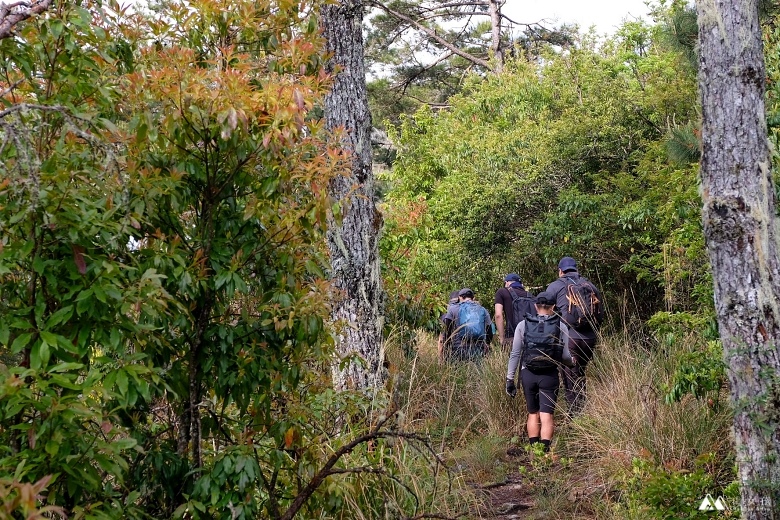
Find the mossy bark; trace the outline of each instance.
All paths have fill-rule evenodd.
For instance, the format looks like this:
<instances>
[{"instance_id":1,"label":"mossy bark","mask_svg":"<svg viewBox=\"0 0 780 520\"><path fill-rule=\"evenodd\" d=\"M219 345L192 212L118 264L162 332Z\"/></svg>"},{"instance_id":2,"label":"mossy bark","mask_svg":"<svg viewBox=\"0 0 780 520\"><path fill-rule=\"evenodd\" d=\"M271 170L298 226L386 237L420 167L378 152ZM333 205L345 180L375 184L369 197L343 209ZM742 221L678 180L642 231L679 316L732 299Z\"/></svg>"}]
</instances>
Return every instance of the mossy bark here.
<instances>
[{"instance_id":1,"label":"mossy bark","mask_svg":"<svg viewBox=\"0 0 780 520\"><path fill-rule=\"evenodd\" d=\"M351 170L349 175L337 177L330 184L330 195L339 203L342 218L329 223L328 238L332 269L331 273L335 294L332 316L337 328L336 346L338 354L342 357L358 354L366 363L349 362L344 368L334 367L334 379L337 388L371 389L379 387L384 380L382 341L383 318L382 289L378 249L379 232L382 226L382 218L376 206L370 137L371 123L366 90L362 22L364 6L362 0L343 0L323 7L321 22L330 58L326 69L335 76L333 87L325 101L325 118L328 129L333 131L343 127L342 147L351 155Z\"/></svg>"},{"instance_id":2,"label":"mossy bark","mask_svg":"<svg viewBox=\"0 0 780 520\"><path fill-rule=\"evenodd\" d=\"M778 257L778 225L775 189L772 177L764 107L765 73L757 0L698 0L697 4L700 46L700 89L702 101L702 155L701 168L704 230L715 283L715 302L735 411L734 428L742 497L742 517L748 519L780 519L780 323L780 261Z\"/></svg>"}]
</instances>

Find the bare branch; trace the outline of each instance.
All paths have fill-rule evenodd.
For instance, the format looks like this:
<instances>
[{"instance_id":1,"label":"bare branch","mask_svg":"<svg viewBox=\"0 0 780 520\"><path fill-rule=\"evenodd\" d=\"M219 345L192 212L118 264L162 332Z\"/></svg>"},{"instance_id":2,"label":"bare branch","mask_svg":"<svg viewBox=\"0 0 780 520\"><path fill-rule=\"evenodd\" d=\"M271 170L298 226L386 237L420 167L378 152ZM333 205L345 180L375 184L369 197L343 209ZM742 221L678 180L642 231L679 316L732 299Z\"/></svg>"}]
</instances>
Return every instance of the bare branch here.
<instances>
[{"instance_id":1,"label":"bare branch","mask_svg":"<svg viewBox=\"0 0 780 520\"><path fill-rule=\"evenodd\" d=\"M369 0L370 4L403 21L413 26L453 53L475 64L493 70L488 61L477 57L460 49L442 37L433 30L419 23L405 14L396 11L375 0Z\"/></svg>"},{"instance_id":2,"label":"bare branch","mask_svg":"<svg viewBox=\"0 0 780 520\"><path fill-rule=\"evenodd\" d=\"M426 66L409 77L399 84L393 87L394 90L401 90L401 96L405 95L408 88L416 79L428 71L435 67L440 63L450 58L454 53L447 53L441 57L430 64Z\"/></svg>"},{"instance_id":3,"label":"bare branch","mask_svg":"<svg viewBox=\"0 0 780 520\"><path fill-rule=\"evenodd\" d=\"M57 105L42 105L23 103L18 103L0 112L0 120L11 114L18 112L24 112L30 110L36 110L54 112L59 112L70 116L68 107Z\"/></svg>"},{"instance_id":4,"label":"bare branch","mask_svg":"<svg viewBox=\"0 0 780 520\"><path fill-rule=\"evenodd\" d=\"M54 0L41 0L37 2L31 3L20 1L10 4L0 4L0 39L8 38L13 35L13 29L19 23L33 16L48 10ZM22 6L24 9L17 9Z\"/></svg>"},{"instance_id":5,"label":"bare branch","mask_svg":"<svg viewBox=\"0 0 780 520\"><path fill-rule=\"evenodd\" d=\"M504 14L500 12L500 16L504 19L515 25L519 26L523 26L529 29L534 28L545 28L542 24L544 22L548 24L549 20L543 19L538 22L526 23L522 23L515 21Z\"/></svg>"},{"instance_id":6,"label":"bare branch","mask_svg":"<svg viewBox=\"0 0 780 520\"><path fill-rule=\"evenodd\" d=\"M0 93L0 98L3 98L9 94L18 86L24 81L24 77L23 79L18 80L12 84L7 88L1 92Z\"/></svg>"},{"instance_id":7,"label":"bare branch","mask_svg":"<svg viewBox=\"0 0 780 520\"><path fill-rule=\"evenodd\" d=\"M396 414L388 414L383 418L370 430L366 433L357 437L350 442L342 446L331 455L324 465L314 476L305 487L295 498L290 506L280 518L280 520L292 520L304 504L329 475L344 473L367 473L380 474L382 470L375 470L371 468L354 468L350 470L345 470L334 467L342 457L350 453L359 445L376 440L390 438L405 439L423 442L430 453L438 464L446 467L444 462L425 441L423 437L415 434L388 430L383 429L387 422L394 418Z\"/></svg>"},{"instance_id":8,"label":"bare branch","mask_svg":"<svg viewBox=\"0 0 780 520\"><path fill-rule=\"evenodd\" d=\"M429 7L421 7L420 9L422 12L427 11L431 11L453 7L460 7L483 6L489 6L489 2L481 1L476 1L474 2L456 2L444 4L440 4L435 6Z\"/></svg>"}]
</instances>

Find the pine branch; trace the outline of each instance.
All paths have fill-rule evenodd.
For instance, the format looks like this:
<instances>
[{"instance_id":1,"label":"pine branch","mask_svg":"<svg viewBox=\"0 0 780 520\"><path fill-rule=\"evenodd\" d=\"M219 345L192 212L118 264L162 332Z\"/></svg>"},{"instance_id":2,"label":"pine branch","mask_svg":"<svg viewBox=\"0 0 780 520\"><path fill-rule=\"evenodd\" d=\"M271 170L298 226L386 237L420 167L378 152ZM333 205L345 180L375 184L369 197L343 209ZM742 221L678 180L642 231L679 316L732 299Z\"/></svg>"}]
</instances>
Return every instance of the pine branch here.
<instances>
[{"instance_id":1,"label":"pine branch","mask_svg":"<svg viewBox=\"0 0 780 520\"><path fill-rule=\"evenodd\" d=\"M442 37L433 30L421 24L410 17L404 14L394 10L375 0L369 0L369 4L378 8L384 11L390 15L411 25L428 36L439 44L453 53L467 60L476 65L492 70L492 68L488 61L477 57L460 49Z\"/></svg>"}]
</instances>

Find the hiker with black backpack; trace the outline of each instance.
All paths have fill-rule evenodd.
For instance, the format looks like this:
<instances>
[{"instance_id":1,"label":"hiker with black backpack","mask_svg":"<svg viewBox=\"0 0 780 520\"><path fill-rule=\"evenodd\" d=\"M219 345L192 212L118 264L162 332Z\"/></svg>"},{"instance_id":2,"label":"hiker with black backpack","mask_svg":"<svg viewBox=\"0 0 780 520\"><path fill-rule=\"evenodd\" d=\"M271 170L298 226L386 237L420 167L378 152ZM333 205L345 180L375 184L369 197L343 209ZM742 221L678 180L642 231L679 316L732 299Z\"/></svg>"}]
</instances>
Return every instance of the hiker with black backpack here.
<instances>
[{"instance_id":1,"label":"hiker with black backpack","mask_svg":"<svg viewBox=\"0 0 780 520\"><path fill-rule=\"evenodd\" d=\"M495 314L494 319L502 348L508 353L512 346L515 329L528 313L535 314L533 294L526 291L518 274L511 273L504 276L504 286L496 292L494 303Z\"/></svg>"},{"instance_id":2,"label":"hiker with black backpack","mask_svg":"<svg viewBox=\"0 0 780 520\"><path fill-rule=\"evenodd\" d=\"M449 361L479 361L487 353L493 337L492 321L487 310L474 300L474 292L468 288L463 288L458 293L459 301L458 305L450 305L443 318L445 339L445 347L444 358Z\"/></svg>"},{"instance_id":3,"label":"hiker with black backpack","mask_svg":"<svg viewBox=\"0 0 780 520\"><path fill-rule=\"evenodd\" d=\"M597 340L597 334L604 317L603 297L594 284L578 273L576 261L571 257L565 256L558 263L558 279L551 283L545 291L555 295L556 311L569 328L569 339L568 346L576 365L572 367L562 367L563 379L569 416L574 416L581 412L586 400L586 383L585 370L593 355Z\"/></svg>"},{"instance_id":4,"label":"hiker with black backpack","mask_svg":"<svg viewBox=\"0 0 780 520\"><path fill-rule=\"evenodd\" d=\"M536 297L535 314L528 314L517 326L508 365L505 391L513 399L517 393L515 382L515 375L520 365L520 379L526 401L528 416L526 425L530 444L542 443L545 451L549 451L555 427L553 416L557 401L560 383L559 366L570 365L574 362L567 346L569 339L569 330L554 310L556 300L553 293L542 292Z\"/></svg>"}]
</instances>

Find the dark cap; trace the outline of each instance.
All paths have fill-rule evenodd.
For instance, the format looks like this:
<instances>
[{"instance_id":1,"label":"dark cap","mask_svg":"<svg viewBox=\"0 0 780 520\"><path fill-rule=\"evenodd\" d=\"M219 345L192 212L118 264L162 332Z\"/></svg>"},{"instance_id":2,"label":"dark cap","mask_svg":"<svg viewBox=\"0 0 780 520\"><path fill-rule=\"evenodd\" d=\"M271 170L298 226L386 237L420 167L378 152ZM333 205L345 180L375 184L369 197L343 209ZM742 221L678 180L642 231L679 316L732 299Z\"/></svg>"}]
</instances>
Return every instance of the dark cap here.
<instances>
[{"instance_id":1,"label":"dark cap","mask_svg":"<svg viewBox=\"0 0 780 520\"><path fill-rule=\"evenodd\" d=\"M457 303L459 294L459 291L457 290L453 290L449 295L449 303Z\"/></svg>"},{"instance_id":2,"label":"dark cap","mask_svg":"<svg viewBox=\"0 0 780 520\"><path fill-rule=\"evenodd\" d=\"M463 288L458 292L458 296L462 297L466 297L473 298L474 296L474 292L469 288Z\"/></svg>"},{"instance_id":3,"label":"dark cap","mask_svg":"<svg viewBox=\"0 0 780 520\"><path fill-rule=\"evenodd\" d=\"M551 306L556 304L556 298L554 293L548 292L542 292L537 295L535 303L538 305Z\"/></svg>"},{"instance_id":4,"label":"dark cap","mask_svg":"<svg viewBox=\"0 0 780 520\"><path fill-rule=\"evenodd\" d=\"M519 275L514 273L510 273L505 276L504 281L522 283L522 279Z\"/></svg>"},{"instance_id":5,"label":"dark cap","mask_svg":"<svg viewBox=\"0 0 780 520\"><path fill-rule=\"evenodd\" d=\"M571 271L577 271L577 264L575 260L571 257L565 256L559 261L558 266L559 269L564 272Z\"/></svg>"}]
</instances>

